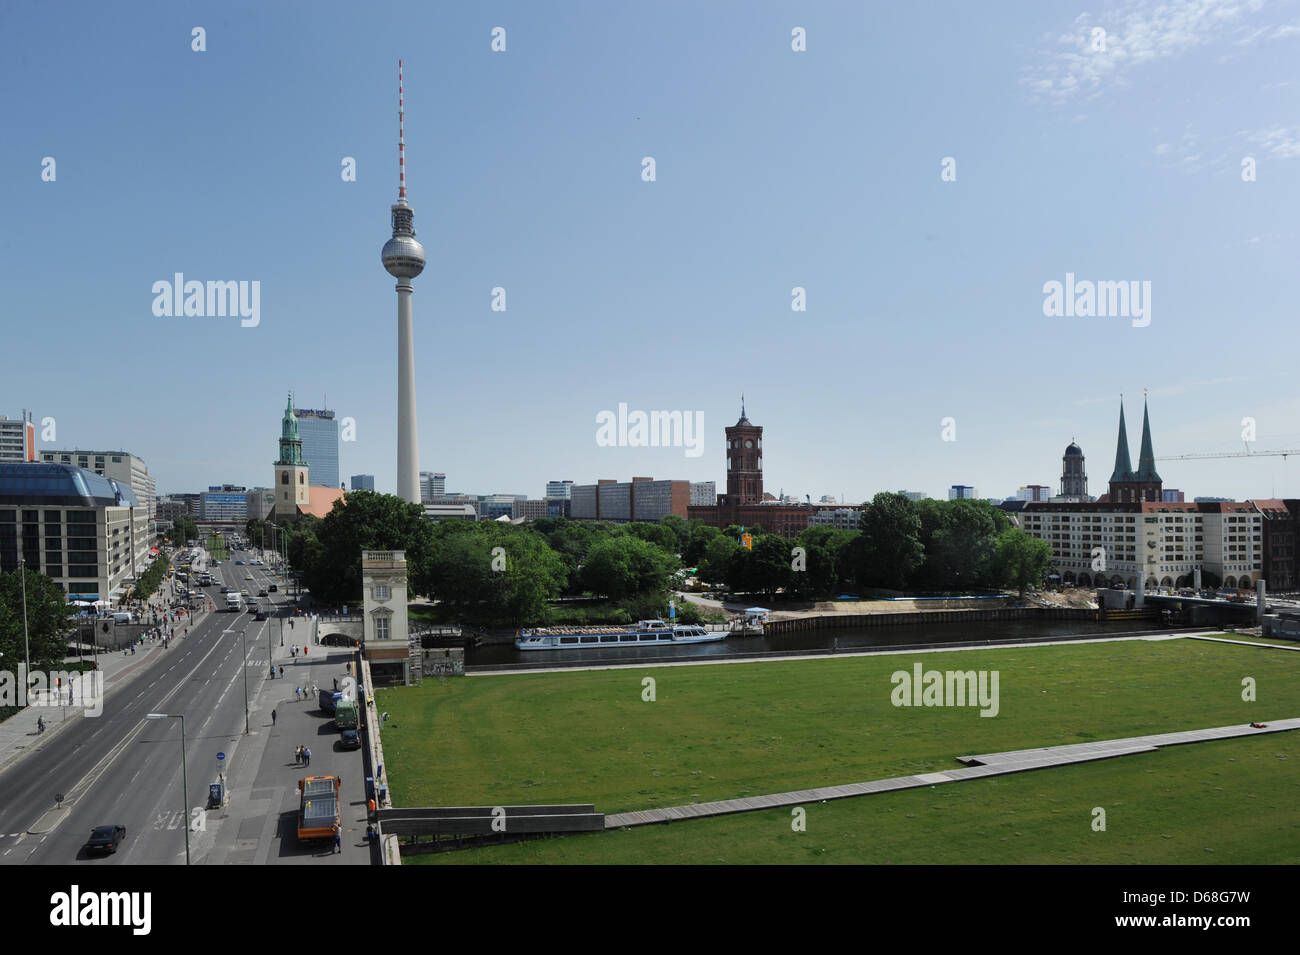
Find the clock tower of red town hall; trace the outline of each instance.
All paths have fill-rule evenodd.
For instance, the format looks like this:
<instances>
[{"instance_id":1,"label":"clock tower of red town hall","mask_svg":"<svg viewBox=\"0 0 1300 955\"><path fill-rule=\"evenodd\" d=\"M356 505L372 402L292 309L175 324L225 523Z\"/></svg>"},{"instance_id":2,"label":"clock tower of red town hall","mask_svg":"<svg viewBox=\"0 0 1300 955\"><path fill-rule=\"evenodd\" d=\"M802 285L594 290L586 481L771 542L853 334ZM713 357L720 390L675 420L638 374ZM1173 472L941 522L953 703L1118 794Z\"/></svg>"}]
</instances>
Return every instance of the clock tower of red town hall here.
<instances>
[{"instance_id":1,"label":"clock tower of red town hall","mask_svg":"<svg viewBox=\"0 0 1300 955\"><path fill-rule=\"evenodd\" d=\"M762 427L753 425L746 417L742 395L741 417L735 425L725 429L727 444L727 484L726 504L735 505L760 503L763 499L762 456Z\"/></svg>"}]
</instances>

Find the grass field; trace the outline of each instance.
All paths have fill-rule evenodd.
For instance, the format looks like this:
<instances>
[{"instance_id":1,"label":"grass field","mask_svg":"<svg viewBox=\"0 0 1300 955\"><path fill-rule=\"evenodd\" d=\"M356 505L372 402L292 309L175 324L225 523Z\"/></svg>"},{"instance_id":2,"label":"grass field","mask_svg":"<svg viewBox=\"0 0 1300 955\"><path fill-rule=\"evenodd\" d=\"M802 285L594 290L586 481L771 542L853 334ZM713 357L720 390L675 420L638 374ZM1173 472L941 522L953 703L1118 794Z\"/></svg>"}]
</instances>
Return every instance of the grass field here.
<instances>
[{"instance_id":1,"label":"grass field","mask_svg":"<svg viewBox=\"0 0 1300 955\"><path fill-rule=\"evenodd\" d=\"M210 535L205 542L205 547L210 558L223 560L228 558L224 542L224 538L220 535Z\"/></svg>"},{"instance_id":2,"label":"grass field","mask_svg":"<svg viewBox=\"0 0 1300 955\"><path fill-rule=\"evenodd\" d=\"M1300 731L1175 747L1155 753L808 806L805 832L793 832L791 809L776 810L404 858L404 864L1089 864L1300 864ZM1092 831L1094 806L1106 811L1106 831Z\"/></svg>"},{"instance_id":3,"label":"grass field","mask_svg":"<svg viewBox=\"0 0 1300 955\"><path fill-rule=\"evenodd\" d=\"M1300 655L1196 640L1118 642L829 659L463 678L379 691L377 703L392 715L382 735L394 805L409 806L590 802L605 813L753 795L954 768L960 755L1300 716ZM937 670L997 670L1001 706L997 718L981 718L977 708L892 706L890 675L917 662ZM1255 679L1258 703L1242 702L1242 678ZM642 680L655 678L656 701L644 703Z\"/></svg>"}]
</instances>

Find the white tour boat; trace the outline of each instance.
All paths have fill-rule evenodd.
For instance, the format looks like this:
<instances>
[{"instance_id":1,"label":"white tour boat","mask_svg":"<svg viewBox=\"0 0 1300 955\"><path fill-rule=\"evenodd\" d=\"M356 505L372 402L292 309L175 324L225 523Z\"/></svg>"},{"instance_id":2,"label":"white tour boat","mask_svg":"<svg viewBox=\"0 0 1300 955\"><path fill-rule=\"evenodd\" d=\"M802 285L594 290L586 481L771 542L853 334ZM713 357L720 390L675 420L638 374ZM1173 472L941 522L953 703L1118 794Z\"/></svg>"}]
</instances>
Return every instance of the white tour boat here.
<instances>
[{"instance_id":1,"label":"white tour boat","mask_svg":"<svg viewBox=\"0 0 1300 955\"><path fill-rule=\"evenodd\" d=\"M565 627L525 629L518 632L515 644L519 650L552 650L591 647L610 647L717 642L726 638L726 631L710 631L706 627L695 625L673 626L661 620L641 620L635 628L617 627Z\"/></svg>"}]
</instances>

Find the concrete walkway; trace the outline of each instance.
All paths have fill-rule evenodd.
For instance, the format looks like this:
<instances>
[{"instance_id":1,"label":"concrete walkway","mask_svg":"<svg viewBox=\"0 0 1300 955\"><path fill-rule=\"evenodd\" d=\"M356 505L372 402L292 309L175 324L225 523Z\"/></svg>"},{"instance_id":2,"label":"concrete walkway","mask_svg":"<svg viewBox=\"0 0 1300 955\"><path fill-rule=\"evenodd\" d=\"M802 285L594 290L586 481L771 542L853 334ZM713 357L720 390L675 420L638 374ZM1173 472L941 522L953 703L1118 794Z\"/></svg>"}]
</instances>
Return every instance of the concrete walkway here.
<instances>
[{"instance_id":1,"label":"concrete walkway","mask_svg":"<svg viewBox=\"0 0 1300 955\"><path fill-rule=\"evenodd\" d=\"M960 769L829 787L610 815L606 816L605 829L612 829L792 806L876 793L912 789L941 784L1154 751L1160 747L1300 729L1300 718L1272 721L1263 728L1239 725L1138 737L961 757L957 760L968 765Z\"/></svg>"}]
</instances>

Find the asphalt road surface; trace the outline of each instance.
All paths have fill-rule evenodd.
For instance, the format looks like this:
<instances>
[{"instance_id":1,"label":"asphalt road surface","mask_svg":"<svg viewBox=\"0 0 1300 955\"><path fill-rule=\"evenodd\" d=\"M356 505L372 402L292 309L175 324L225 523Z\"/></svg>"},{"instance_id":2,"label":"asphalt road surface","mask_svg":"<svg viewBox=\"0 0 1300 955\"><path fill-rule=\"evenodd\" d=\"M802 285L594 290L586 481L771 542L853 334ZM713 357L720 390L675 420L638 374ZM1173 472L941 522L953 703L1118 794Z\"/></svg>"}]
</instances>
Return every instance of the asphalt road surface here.
<instances>
[{"instance_id":1,"label":"asphalt road surface","mask_svg":"<svg viewBox=\"0 0 1300 955\"><path fill-rule=\"evenodd\" d=\"M310 715L317 703L294 703L293 685L317 680L328 686L344 669L343 657L329 664L321 652L310 665L280 647L281 620L217 610L167 650L149 644L138 676L110 692L99 718L79 718L0 776L0 864L185 864L187 829L191 863L265 862L314 858L315 849L297 846L291 811L285 840L285 805L297 809L296 780L307 773L293 764L293 748L300 740L313 748L312 774L342 776L345 787L345 844L353 843L338 861L369 861L355 817L360 806L360 831L365 833L362 755L335 751L336 732L323 714ZM273 581L265 567L235 565L233 559L212 570L228 585L255 593ZM126 836L116 854L89 858L81 849L94 826L125 825ZM207 812L208 784L218 776L217 754L222 752L231 799L225 808ZM187 785L182 787L181 728L179 719L147 720L148 712L184 715ZM287 669L285 679L268 680L270 655ZM284 625L285 640L304 639L308 629L299 621L293 630ZM204 590L220 609L223 600L219 585ZM261 599L286 608L288 597L282 592ZM303 737L309 729L316 735L289 743L281 733L292 731ZM268 787L257 779L263 770L278 772ZM249 697L249 735L245 735L245 678ZM272 729L270 710L275 707L285 718ZM253 817L268 822L253 831L248 814L262 809ZM55 794L64 794L62 808L55 809ZM246 799L260 793L265 806Z\"/></svg>"}]
</instances>

